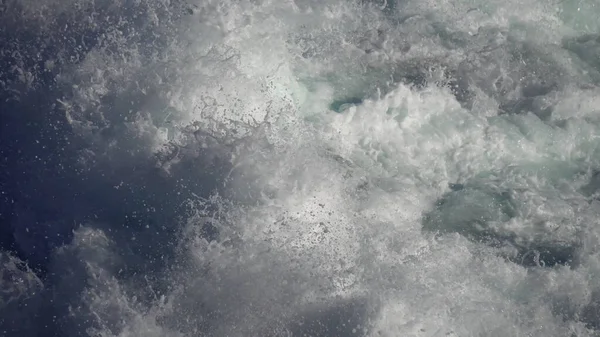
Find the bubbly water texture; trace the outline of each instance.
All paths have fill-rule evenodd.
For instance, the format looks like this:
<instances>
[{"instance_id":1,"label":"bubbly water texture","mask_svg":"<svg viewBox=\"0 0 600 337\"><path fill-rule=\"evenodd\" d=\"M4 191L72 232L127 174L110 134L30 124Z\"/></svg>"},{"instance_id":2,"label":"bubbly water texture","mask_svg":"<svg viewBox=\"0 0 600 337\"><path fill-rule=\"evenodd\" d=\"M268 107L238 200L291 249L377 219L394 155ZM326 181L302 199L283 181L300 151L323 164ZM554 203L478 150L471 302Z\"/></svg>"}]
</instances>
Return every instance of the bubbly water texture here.
<instances>
[{"instance_id":1,"label":"bubbly water texture","mask_svg":"<svg viewBox=\"0 0 600 337\"><path fill-rule=\"evenodd\" d=\"M318 0L130 0L8 0L0 3L3 170L1 216L5 243L0 254L0 335L12 336L600 336L600 7L595 0L390 0L384 1Z\"/></svg>"}]
</instances>

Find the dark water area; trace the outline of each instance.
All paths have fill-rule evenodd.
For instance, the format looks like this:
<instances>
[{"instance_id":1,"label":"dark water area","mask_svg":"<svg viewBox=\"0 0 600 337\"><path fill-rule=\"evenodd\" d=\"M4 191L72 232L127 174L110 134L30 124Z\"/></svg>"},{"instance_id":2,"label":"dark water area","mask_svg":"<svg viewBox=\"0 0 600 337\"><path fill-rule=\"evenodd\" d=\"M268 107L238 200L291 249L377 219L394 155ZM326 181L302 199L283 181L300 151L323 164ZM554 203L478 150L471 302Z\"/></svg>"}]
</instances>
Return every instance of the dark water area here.
<instances>
[{"instance_id":1,"label":"dark water area","mask_svg":"<svg viewBox=\"0 0 600 337\"><path fill-rule=\"evenodd\" d=\"M136 262L124 266L120 277L164 269L173 258L175 238L179 233L179 225L188 210L185 203L191 195L208 195L220 182L209 171L215 168L205 167L204 179L195 172L196 162L181 166L176 179L167 176L156 166L159 160L130 153L131 160L108 160L88 155L94 144L73 131L61 102L62 97L70 94L70 86L60 79L80 62L85 54L103 43L103 35L117 26L118 17L110 16L110 8L96 8L95 15L106 15L109 19L101 26L67 16L58 16L51 19L26 17L17 2L5 4L0 16L0 251L5 258L12 256L20 260L18 270L4 272L17 278L19 271L39 278L43 284L31 298L10 302L0 310L0 330L4 336L64 336L64 331L73 331L73 336L86 334L84 324L79 332L66 321L56 318L67 314L70 300L83 290L85 272L52 265L69 263L56 255L57 250L71 242L75 231L83 224L104 230L120 249L120 255ZM216 231L208 229L207 236L215 238ZM23 318L33 320L23 325ZM73 261L71 266L76 266L81 262ZM84 12L70 15L89 15ZM68 282L69 272L74 278ZM66 281L70 289L63 289Z\"/></svg>"}]
</instances>

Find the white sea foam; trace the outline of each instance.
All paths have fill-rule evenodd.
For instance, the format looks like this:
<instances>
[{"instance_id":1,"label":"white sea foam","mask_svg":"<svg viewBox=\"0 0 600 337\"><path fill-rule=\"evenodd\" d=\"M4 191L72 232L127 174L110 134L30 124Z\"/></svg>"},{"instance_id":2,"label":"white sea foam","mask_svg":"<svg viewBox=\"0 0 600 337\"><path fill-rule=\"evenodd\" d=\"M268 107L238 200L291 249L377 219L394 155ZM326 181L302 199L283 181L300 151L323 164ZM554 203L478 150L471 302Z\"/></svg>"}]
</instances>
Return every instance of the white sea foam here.
<instances>
[{"instance_id":1,"label":"white sea foam","mask_svg":"<svg viewBox=\"0 0 600 337\"><path fill-rule=\"evenodd\" d=\"M122 25L105 26L88 12L86 21L103 26L96 44L81 54L81 60L63 65L56 81L65 89L56 100L76 134L85 140L82 164L101 163L124 170L143 165L159 165L163 181L176 181L177 194L186 193L186 207L173 206L160 181L147 181L131 195L152 198L164 206L175 233L159 245L161 223L143 223L143 230L131 229L129 219L106 224L89 216L75 230L72 242L52 252L46 285L27 270L20 297L43 287L46 298L60 298L60 303L47 305L63 315L56 324L63 335L123 336L476 336L598 336L600 300L598 234L598 79L593 58L594 38L577 41L592 53L564 41L586 33L597 33L597 8L593 2L540 2L504 2L390 1L384 11L367 2L333 1L206 1L194 3L137 3L138 17L120 3L98 2L103 12L121 17ZM55 29L51 18L65 14L68 22L79 22L65 1L43 6L24 2L23 13L48 24L39 29ZM214 178L210 191L181 185ZM16 236L23 245L33 240L20 224ZM80 7L93 12L94 3L77 2ZM17 270L9 255L6 271Z\"/></svg>"}]
</instances>

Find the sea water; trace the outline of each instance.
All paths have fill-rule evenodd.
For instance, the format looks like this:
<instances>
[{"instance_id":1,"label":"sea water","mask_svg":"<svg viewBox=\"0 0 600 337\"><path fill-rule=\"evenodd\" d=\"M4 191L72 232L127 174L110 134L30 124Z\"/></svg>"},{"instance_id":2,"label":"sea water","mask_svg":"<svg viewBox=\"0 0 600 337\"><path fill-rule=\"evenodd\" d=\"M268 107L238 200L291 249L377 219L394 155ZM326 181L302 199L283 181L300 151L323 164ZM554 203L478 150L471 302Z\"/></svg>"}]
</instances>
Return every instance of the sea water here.
<instances>
[{"instance_id":1,"label":"sea water","mask_svg":"<svg viewBox=\"0 0 600 337\"><path fill-rule=\"evenodd\" d=\"M456 0L359 0L201 0L84 0L10 1L0 2L0 70L2 133L0 292L0 334L10 336L600 336L600 5L591 0Z\"/></svg>"}]
</instances>

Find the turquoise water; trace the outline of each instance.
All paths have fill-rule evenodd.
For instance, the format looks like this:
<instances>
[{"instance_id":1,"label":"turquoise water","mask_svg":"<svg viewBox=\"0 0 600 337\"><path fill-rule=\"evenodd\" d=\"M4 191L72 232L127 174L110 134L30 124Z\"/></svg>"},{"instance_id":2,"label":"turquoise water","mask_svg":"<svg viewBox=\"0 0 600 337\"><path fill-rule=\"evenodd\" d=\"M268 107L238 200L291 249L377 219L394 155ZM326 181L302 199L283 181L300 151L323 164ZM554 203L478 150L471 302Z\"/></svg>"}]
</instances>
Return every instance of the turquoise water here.
<instances>
[{"instance_id":1,"label":"turquoise water","mask_svg":"<svg viewBox=\"0 0 600 337\"><path fill-rule=\"evenodd\" d=\"M351 1L107 1L11 1L1 5L4 47L0 83L4 91L6 125L21 119L57 120L57 124L40 122L39 140L5 126L5 134L31 140L31 149L15 141L15 158L41 144L52 148L64 136L70 160L45 149L35 153L42 167L52 160L67 171L49 193L54 170L28 184L17 182L6 223L14 248L1 253L0 331L13 336L600 336L600 177L600 5L593 1L447 1L443 0Z\"/></svg>"}]
</instances>

